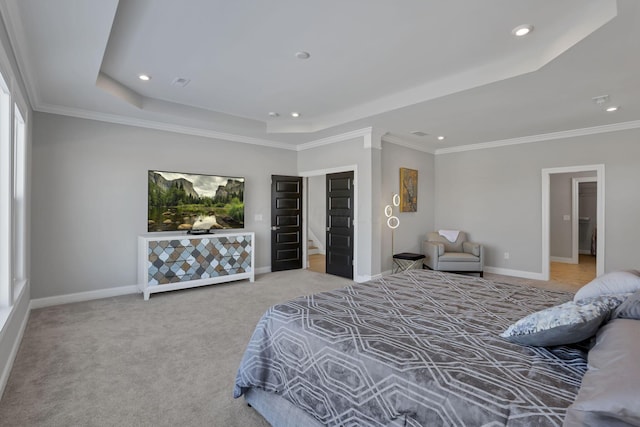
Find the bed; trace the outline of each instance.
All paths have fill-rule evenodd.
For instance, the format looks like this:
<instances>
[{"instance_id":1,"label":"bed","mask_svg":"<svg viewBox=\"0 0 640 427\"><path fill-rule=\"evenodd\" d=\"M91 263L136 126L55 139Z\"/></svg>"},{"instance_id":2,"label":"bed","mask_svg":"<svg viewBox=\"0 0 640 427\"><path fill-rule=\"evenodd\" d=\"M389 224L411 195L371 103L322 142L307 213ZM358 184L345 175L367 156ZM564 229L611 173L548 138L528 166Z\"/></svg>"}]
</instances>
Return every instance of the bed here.
<instances>
[{"instance_id":1,"label":"bed","mask_svg":"<svg viewBox=\"0 0 640 427\"><path fill-rule=\"evenodd\" d=\"M412 270L332 291L297 298L271 307L259 321L243 356L236 378L234 397L242 396L274 426L534 426L561 426L568 407L575 399L587 368L587 349L578 344L543 347L522 346L506 340L499 335L515 321L535 311L570 301L574 294L518 285L497 283L477 277L425 270Z\"/></svg>"}]
</instances>

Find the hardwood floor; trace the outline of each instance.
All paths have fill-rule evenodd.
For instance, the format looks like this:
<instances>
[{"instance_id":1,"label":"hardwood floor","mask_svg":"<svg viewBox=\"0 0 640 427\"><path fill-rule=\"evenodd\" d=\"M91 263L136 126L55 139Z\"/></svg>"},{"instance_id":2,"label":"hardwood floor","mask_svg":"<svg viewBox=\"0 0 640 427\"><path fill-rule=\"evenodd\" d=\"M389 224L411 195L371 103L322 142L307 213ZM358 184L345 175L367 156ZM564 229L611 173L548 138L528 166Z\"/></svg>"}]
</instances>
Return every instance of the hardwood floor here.
<instances>
[{"instance_id":1,"label":"hardwood floor","mask_svg":"<svg viewBox=\"0 0 640 427\"><path fill-rule=\"evenodd\" d=\"M485 273L485 278L505 283L519 283L534 286L563 291L575 292L581 287L589 282L596 277L596 257L589 255L579 255L579 264L572 264L552 262L550 266L550 281L543 281ZM308 269L316 272L325 273L325 255L319 254L309 255Z\"/></svg>"},{"instance_id":2,"label":"hardwood floor","mask_svg":"<svg viewBox=\"0 0 640 427\"><path fill-rule=\"evenodd\" d=\"M485 277L491 280L506 283L518 283L555 290L571 292L575 293L576 291L596 277L596 257L589 255L579 255L579 264L572 264L553 262L550 265L550 281L542 281L485 273Z\"/></svg>"},{"instance_id":3,"label":"hardwood floor","mask_svg":"<svg viewBox=\"0 0 640 427\"><path fill-rule=\"evenodd\" d=\"M308 260L308 268L309 270L321 273L325 273L325 255L321 254L312 254L314 255L309 255Z\"/></svg>"},{"instance_id":4,"label":"hardwood floor","mask_svg":"<svg viewBox=\"0 0 640 427\"><path fill-rule=\"evenodd\" d=\"M596 257L591 255L579 254L579 264L571 264L555 262L551 262L550 267L550 279L554 281L575 285L580 287L588 283L596 277Z\"/></svg>"}]
</instances>

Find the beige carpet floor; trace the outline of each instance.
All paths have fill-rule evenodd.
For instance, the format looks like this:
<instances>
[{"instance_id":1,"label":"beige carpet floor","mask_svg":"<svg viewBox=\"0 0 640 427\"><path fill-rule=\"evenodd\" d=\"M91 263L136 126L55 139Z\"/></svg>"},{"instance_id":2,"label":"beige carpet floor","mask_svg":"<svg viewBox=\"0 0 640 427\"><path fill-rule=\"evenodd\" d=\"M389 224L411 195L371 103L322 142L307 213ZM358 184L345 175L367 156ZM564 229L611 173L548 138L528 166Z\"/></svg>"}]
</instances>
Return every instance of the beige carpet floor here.
<instances>
[{"instance_id":1,"label":"beige carpet floor","mask_svg":"<svg viewBox=\"0 0 640 427\"><path fill-rule=\"evenodd\" d=\"M232 393L236 371L244 350L257 321L269 306L297 296L338 288L350 283L346 279L304 270L294 270L257 276L255 284L245 281L153 295L149 301L143 301L142 295L130 295L32 310L7 386L0 402L0 426L189 426L260 427L269 425L241 399L233 400ZM531 281L487 274L488 279L508 283L515 282L560 289L553 283Z\"/></svg>"}]
</instances>

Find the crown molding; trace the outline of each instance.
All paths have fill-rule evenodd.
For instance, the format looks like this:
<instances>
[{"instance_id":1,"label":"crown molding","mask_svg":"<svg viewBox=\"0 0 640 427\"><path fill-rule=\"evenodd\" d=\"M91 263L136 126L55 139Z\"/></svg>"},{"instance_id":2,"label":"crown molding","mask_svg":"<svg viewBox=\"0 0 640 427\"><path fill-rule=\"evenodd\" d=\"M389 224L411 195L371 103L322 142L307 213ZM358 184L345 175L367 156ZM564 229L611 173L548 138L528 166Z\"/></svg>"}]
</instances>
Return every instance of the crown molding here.
<instances>
[{"instance_id":1,"label":"crown molding","mask_svg":"<svg viewBox=\"0 0 640 427\"><path fill-rule=\"evenodd\" d=\"M243 143L263 146L271 148L275 148L296 151L295 145L264 139L245 136L205 129L160 122L104 113L99 113L87 110L41 104L36 107L37 111L106 122L139 127L190 135Z\"/></svg>"},{"instance_id":2,"label":"crown molding","mask_svg":"<svg viewBox=\"0 0 640 427\"><path fill-rule=\"evenodd\" d=\"M37 111L87 119L146 128L203 137L295 151L301 151L345 141L351 139L363 137L365 148L371 148L372 126L320 139L297 145L284 143L277 141L251 137L205 129L140 119L124 116L96 112L87 110L42 104L38 104L33 109ZM507 146L539 142L627 130L640 128L640 120L612 124L536 135L444 148L432 149L401 138L395 135L385 134L381 139L385 142L436 155L495 148Z\"/></svg>"},{"instance_id":3,"label":"crown molding","mask_svg":"<svg viewBox=\"0 0 640 427\"><path fill-rule=\"evenodd\" d=\"M555 132L551 133L528 136L495 141L454 147L438 149L435 151L435 155L461 152L502 147L507 146L569 138L606 133L640 128L640 120L630 121L606 125Z\"/></svg>"},{"instance_id":4,"label":"crown molding","mask_svg":"<svg viewBox=\"0 0 640 427\"><path fill-rule=\"evenodd\" d=\"M373 130L372 126L332 136L301 144L297 146L297 151L303 151L309 149L344 141L347 140L362 137L366 138L371 136ZM365 139L365 148L370 148L370 138L369 140L369 147L367 147L367 142Z\"/></svg>"}]
</instances>

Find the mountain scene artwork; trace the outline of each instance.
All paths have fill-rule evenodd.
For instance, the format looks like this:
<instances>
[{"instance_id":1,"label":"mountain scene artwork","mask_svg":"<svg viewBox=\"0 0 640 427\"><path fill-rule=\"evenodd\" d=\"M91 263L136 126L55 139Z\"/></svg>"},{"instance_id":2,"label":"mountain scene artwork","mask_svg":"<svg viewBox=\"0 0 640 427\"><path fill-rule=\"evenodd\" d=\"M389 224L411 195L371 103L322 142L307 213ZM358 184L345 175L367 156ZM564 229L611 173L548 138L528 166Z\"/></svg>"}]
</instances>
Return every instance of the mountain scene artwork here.
<instances>
[{"instance_id":1,"label":"mountain scene artwork","mask_svg":"<svg viewBox=\"0 0 640 427\"><path fill-rule=\"evenodd\" d=\"M148 171L148 232L229 229L244 228L244 178L171 172L153 170Z\"/></svg>"}]
</instances>

